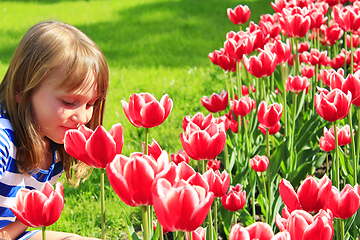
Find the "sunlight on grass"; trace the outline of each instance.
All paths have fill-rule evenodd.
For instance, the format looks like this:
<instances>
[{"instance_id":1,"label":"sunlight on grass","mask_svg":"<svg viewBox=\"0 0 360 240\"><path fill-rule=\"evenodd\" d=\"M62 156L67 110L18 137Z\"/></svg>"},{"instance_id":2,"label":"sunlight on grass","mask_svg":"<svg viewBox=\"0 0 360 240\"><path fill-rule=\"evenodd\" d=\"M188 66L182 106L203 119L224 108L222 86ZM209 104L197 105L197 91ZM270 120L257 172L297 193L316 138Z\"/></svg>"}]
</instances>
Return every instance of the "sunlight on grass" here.
<instances>
[{"instance_id":1,"label":"sunlight on grass","mask_svg":"<svg viewBox=\"0 0 360 240\"><path fill-rule=\"evenodd\" d=\"M17 45L25 33L33 24L45 20L53 19L66 22L79 28L95 41L103 51L109 63L110 75L110 86L104 122L107 131L114 124L119 122L123 124L125 141L123 154L128 156L131 152L140 151L144 135L143 129L138 129L131 125L124 115L120 100L129 100L129 96L134 93L149 92L159 99L167 93L174 102L173 112L161 126L150 130L150 139L155 138L168 153L177 152L181 147L179 136L182 130L182 119L187 115L193 115L198 112L208 114L199 101L204 94L209 96L214 92L220 93L225 86L222 71L212 65L207 54L222 47L226 32L239 30L227 18L226 9L238 5L240 1L230 0L221 0L206 1L184 0L171 1L161 0L105 1L47 1L0 1L0 76L4 75ZM100 237L101 232L100 228L99 175L95 170L90 179L76 189L65 183L66 205L59 221L48 229L78 233L84 235ZM139 210L124 205L107 182L106 197L108 235L109 239L123 239L124 229L124 211L130 216L132 222L137 222ZM256 11L252 16L253 21L258 21L260 13L272 11L269 3L259 6L259 1L248 1L240 3L249 5L250 9Z\"/></svg>"}]
</instances>

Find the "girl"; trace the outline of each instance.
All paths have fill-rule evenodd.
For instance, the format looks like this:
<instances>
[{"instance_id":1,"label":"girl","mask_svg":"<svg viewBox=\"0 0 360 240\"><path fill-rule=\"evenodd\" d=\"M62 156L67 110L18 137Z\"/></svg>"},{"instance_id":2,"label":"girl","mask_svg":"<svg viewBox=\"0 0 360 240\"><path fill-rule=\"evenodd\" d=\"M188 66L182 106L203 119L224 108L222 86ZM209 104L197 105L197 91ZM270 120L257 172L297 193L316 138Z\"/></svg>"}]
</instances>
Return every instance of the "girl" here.
<instances>
[{"instance_id":1,"label":"girl","mask_svg":"<svg viewBox=\"0 0 360 240\"><path fill-rule=\"evenodd\" d=\"M40 190L47 180L54 185L64 170L67 178L71 183L74 175L77 181L87 173L87 167L68 155L63 148L63 141L65 132L70 129L74 129L83 124L92 129L96 128L102 121L109 78L108 67L103 54L96 44L83 33L74 27L66 24L54 21L35 24L24 36L14 54L4 78L0 85L0 232L0 238L9 239L28 239L32 240L41 239L41 232L34 231L26 232L27 227L17 220L7 206L13 203L18 189L23 188L36 189ZM48 239L89 239L72 234L48 231L47 235Z\"/></svg>"}]
</instances>

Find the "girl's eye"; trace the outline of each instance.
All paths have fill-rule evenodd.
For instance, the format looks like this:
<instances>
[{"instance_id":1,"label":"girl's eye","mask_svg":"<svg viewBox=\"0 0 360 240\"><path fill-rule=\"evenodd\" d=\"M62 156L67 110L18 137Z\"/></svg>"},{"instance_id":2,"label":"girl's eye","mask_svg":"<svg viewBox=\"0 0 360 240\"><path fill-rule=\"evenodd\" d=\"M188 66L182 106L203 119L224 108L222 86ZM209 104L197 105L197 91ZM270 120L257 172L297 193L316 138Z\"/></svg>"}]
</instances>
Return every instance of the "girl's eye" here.
<instances>
[{"instance_id":1,"label":"girl's eye","mask_svg":"<svg viewBox=\"0 0 360 240\"><path fill-rule=\"evenodd\" d=\"M96 105L94 104L87 104L87 107L94 107Z\"/></svg>"},{"instance_id":2,"label":"girl's eye","mask_svg":"<svg viewBox=\"0 0 360 240\"><path fill-rule=\"evenodd\" d=\"M63 104L67 106L72 106L76 103L74 102L70 102L63 100L62 99Z\"/></svg>"}]
</instances>

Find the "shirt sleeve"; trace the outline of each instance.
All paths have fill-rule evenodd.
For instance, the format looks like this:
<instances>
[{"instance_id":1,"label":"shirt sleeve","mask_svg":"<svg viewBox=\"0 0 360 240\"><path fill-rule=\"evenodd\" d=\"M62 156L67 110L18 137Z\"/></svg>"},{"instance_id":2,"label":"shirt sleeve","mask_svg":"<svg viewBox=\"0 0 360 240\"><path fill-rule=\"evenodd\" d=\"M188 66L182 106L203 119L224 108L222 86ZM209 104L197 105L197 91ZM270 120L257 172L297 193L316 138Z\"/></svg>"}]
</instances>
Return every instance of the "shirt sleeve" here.
<instances>
[{"instance_id":1,"label":"shirt sleeve","mask_svg":"<svg viewBox=\"0 0 360 240\"><path fill-rule=\"evenodd\" d=\"M12 148L14 148L14 145L11 139L11 135L10 131L12 132L11 130L5 129L1 129L0 127L0 180L8 164L9 160L12 156L11 156L14 151L12 151Z\"/></svg>"}]
</instances>

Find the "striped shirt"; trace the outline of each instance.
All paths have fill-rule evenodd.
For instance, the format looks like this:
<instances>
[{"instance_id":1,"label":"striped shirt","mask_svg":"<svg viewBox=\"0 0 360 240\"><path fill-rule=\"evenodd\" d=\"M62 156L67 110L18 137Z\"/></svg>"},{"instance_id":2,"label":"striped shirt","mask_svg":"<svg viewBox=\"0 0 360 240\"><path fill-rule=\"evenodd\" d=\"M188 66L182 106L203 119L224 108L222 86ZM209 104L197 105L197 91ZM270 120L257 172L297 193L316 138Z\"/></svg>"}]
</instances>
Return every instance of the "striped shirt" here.
<instances>
[{"instance_id":1,"label":"striped shirt","mask_svg":"<svg viewBox=\"0 0 360 240\"><path fill-rule=\"evenodd\" d=\"M53 162L49 170L40 170L30 176L26 176L20 173L17 167L15 158L16 154L16 149L13 129L3 110L0 113L0 228L1 228L14 221L15 217L11 210L7 207L11 205L15 205L15 200L16 194L20 188L24 188L41 190L44 185L48 180L53 186L61 175L63 168L62 162L57 159L54 144L53 147Z\"/></svg>"}]
</instances>

